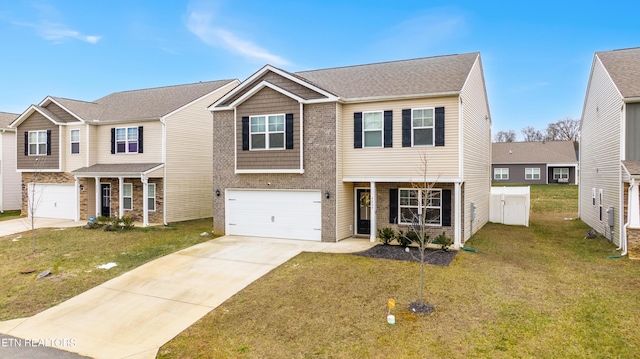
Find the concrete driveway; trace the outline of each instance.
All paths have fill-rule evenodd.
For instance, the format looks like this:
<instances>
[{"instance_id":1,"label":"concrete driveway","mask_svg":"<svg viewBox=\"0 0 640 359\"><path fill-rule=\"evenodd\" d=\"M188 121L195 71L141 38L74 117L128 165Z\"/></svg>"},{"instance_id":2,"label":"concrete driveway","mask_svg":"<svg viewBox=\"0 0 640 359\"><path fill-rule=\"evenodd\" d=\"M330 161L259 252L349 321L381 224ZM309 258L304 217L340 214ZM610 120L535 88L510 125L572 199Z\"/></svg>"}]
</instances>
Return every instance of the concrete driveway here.
<instances>
[{"instance_id":1,"label":"concrete driveway","mask_svg":"<svg viewBox=\"0 0 640 359\"><path fill-rule=\"evenodd\" d=\"M4 221L0 221L0 237L11 235L22 232L29 231L31 230L31 218L25 218L12 219ZM34 228L59 228L78 227L87 223L82 221L76 222L72 220L64 219L42 218L34 218Z\"/></svg>"},{"instance_id":2,"label":"concrete driveway","mask_svg":"<svg viewBox=\"0 0 640 359\"><path fill-rule=\"evenodd\" d=\"M34 339L51 339L55 347L95 358L124 358L133 359L154 358L161 346L236 293L271 270L303 251L344 253L364 250L374 245L366 240L347 240L336 243L326 243L266 238L225 236L211 241L205 242L155 260L102 284L59 305L29 318L0 322L0 332L17 338Z\"/></svg>"}]
</instances>

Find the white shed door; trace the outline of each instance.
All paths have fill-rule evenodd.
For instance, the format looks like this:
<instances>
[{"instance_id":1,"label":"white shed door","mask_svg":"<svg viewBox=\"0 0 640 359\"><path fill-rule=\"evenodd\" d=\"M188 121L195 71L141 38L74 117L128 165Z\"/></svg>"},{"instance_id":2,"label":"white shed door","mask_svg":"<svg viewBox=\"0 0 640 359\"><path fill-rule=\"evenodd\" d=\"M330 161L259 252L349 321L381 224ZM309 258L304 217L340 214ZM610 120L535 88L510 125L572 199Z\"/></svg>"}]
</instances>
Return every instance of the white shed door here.
<instances>
[{"instance_id":1,"label":"white shed door","mask_svg":"<svg viewBox=\"0 0 640 359\"><path fill-rule=\"evenodd\" d=\"M34 214L34 217L48 218L75 219L76 197L74 193L75 185L61 184L55 184L37 183L33 188L34 184L30 183L28 188L29 200L29 215ZM31 207L33 206L35 212L32 212Z\"/></svg>"},{"instance_id":2,"label":"white shed door","mask_svg":"<svg viewBox=\"0 0 640 359\"><path fill-rule=\"evenodd\" d=\"M226 190L226 233L230 235L238 235L309 240L321 240L321 191L252 190Z\"/></svg>"}]
</instances>

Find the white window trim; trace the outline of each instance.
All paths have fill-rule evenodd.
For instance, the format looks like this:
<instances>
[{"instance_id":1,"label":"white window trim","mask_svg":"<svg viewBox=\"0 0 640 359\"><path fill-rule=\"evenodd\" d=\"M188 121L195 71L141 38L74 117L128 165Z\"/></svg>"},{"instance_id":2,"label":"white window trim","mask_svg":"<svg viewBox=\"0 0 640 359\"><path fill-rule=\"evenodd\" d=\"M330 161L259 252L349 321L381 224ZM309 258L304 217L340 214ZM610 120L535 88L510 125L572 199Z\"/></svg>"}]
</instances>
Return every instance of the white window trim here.
<instances>
[{"instance_id":1,"label":"white window trim","mask_svg":"<svg viewBox=\"0 0 640 359\"><path fill-rule=\"evenodd\" d=\"M540 168L525 168L525 180L540 180L541 177ZM527 171L531 171L531 178L527 178L528 174L527 175ZM536 175L537 173L537 177L536 179Z\"/></svg>"},{"instance_id":2,"label":"white window trim","mask_svg":"<svg viewBox=\"0 0 640 359\"><path fill-rule=\"evenodd\" d=\"M286 114L268 114L266 115L255 115L249 117L249 150L252 151L279 150L286 150ZM265 117L265 132L255 132L255 134L264 134L265 136L265 148L253 148L252 134L254 134L251 130L251 119L258 117ZM277 116L282 116L283 120L283 125L284 131L269 131L269 117L274 117ZM271 148L269 140L270 138L269 134L277 134L282 132L283 136L283 147Z\"/></svg>"},{"instance_id":3,"label":"white window trim","mask_svg":"<svg viewBox=\"0 0 640 359\"><path fill-rule=\"evenodd\" d=\"M47 130L37 130L33 131L28 131L27 139L28 155L31 156L46 156L47 154ZM41 133L45 133L45 143L44 141L45 148L44 153L40 153L39 149L41 144L43 144L38 140L39 138L39 134ZM36 146L36 153L32 153L31 150L31 145L32 143L30 142L31 136L32 133L36 133L36 142L34 143Z\"/></svg>"},{"instance_id":4,"label":"white window trim","mask_svg":"<svg viewBox=\"0 0 640 359\"><path fill-rule=\"evenodd\" d=\"M554 168L553 171L553 179L568 179L569 177L569 168ZM566 178L565 176L566 174Z\"/></svg>"},{"instance_id":5,"label":"white window trim","mask_svg":"<svg viewBox=\"0 0 640 359\"><path fill-rule=\"evenodd\" d=\"M509 178L509 168L494 168L494 180L508 180ZM506 173L506 178L503 178L501 177L505 175ZM495 176L498 175L499 177Z\"/></svg>"},{"instance_id":6,"label":"white window trim","mask_svg":"<svg viewBox=\"0 0 640 359\"><path fill-rule=\"evenodd\" d=\"M80 129L70 129L69 135L70 143L70 154L73 155L79 155L81 151L80 150ZM77 141L73 141L73 135L74 131L77 131L78 135L78 139ZM73 152L73 144L76 143L78 144L78 152L76 153Z\"/></svg>"},{"instance_id":7,"label":"white window trim","mask_svg":"<svg viewBox=\"0 0 640 359\"><path fill-rule=\"evenodd\" d=\"M592 206L595 206L596 204L596 188L592 188Z\"/></svg>"},{"instance_id":8,"label":"white window trim","mask_svg":"<svg viewBox=\"0 0 640 359\"><path fill-rule=\"evenodd\" d=\"M147 191L148 191L147 195L147 200L153 199L153 209L150 209L148 205L148 211L151 212L156 212L157 205L156 200L156 184L154 183L148 183L148 187ZM152 191L153 196L150 196L149 193L152 187L153 189L153 193Z\"/></svg>"},{"instance_id":9,"label":"white window trim","mask_svg":"<svg viewBox=\"0 0 640 359\"><path fill-rule=\"evenodd\" d=\"M123 183L123 193L122 197L123 203L123 210L124 210L128 211L133 210L133 184L131 183ZM126 208L125 205L125 198L130 198L131 200L131 208ZM131 187L131 191L130 189L131 196L125 196L125 192L124 188L128 186L129 187Z\"/></svg>"},{"instance_id":10,"label":"white window trim","mask_svg":"<svg viewBox=\"0 0 640 359\"><path fill-rule=\"evenodd\" d=\"M413 222L404 222L402 216L402 208L416 208L415 206L401 205L401 192L406 190L411 191L418 191L418 214L421 215L423 214L423 209L438 209L440 213L438 217L438 223L424 223L428 226L438 227L442 226L442 189L435 189L413 188L398 188L398 224L409 225ZM431 206L433 205L422 206L423 201L422 197L424 196L425 192L440 192L440 206Z\"/></svg>"},{"instance_id":11,"label":"white window trim","mask_svg":"<svg viewBox=\"0 0 640 359\"><path fill-rule=\"evenodd\" d=\"M384 111L368 111L362 113L362 148L384 148ZM382 119L381 123L382 125L380 129L373 129L365 130L365 114L371 114L373 113L380 113ZM380 146L366 146L366 139L365 132L380 132L381 142Z\"/></svg>"},{"instance_id":12,"label":"white window trim","mask_svg":"<svg viewBox=\"0 0 640 359\"><path fill-rule=\"evenodd\" d=\"M115 154L135 154L139 153L139 130L138 126L132 126L128 127L116 127L115 130ZM119 152L118 149L118 142L122 142L123 141L118 141L117 137L118 135L118 129L124 129L125 131L125 141L124 139L125 147L125 151L123 152ZM131 140L132 141L129 140L128 135L129 129L136 129L137 136L135 141ZM129 152L129 146L130 142L136 142L137 146L137 150L133 152Z\"/></svg>"},{"instance_id":13,"label":"white window trim","mask_svg":"<svg viewBox=\"0 0 640 359\"><path fill-rule=\"evenodd\" d=\"M424 108L411 108L411 141L412 147L435 147L435 107L428 107ZM432 114L433 120L431 126L414 127L413 123L414 110L432 110ZM429 129L430 127L432 130L432 140L430 145L416 145L414 141L415 136L414 135L414 129Z\"/></svg>"}]
</instances>

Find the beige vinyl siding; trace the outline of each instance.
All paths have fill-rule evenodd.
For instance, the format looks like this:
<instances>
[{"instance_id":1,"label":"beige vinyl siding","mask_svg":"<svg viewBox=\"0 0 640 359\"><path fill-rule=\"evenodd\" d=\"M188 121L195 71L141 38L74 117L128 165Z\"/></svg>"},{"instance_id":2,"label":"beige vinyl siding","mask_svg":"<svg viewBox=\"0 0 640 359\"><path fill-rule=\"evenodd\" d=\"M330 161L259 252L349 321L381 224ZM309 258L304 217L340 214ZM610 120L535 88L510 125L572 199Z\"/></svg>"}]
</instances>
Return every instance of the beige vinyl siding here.
<instances>
[{"instance_id":1,"label":"beige vinyl siding","mask_svg":"<svg viewBox=\"0 0 640 359\"><path fill-rule=\"evenodd\" d=\"M17 168L20 170L32 170L36 168L35 160L44 161L37 165L37 170L56 170L60 168L59 143L59 138L60 126L54 124L38 112L33 112L27 119L18 126L17 133ZM40 131L42 130L51 130L51 155L33 156L25 156L24 148L25 142L24 133L30 131Z\"/></svg>"},{"instance_id":2,"label":"beige vinyl siding","mask_svg":"<svg viewBox=\"0 0 640 359\"><path fill-rule=\"evenodd\" d=\"M147 122L136 122L121 124L114 124L98 126L97 135L95 140L100 148L97 148L97 163L104 164L135 163L162 163L162 124L158 121L149 121ZM143 153L127 153L111 154L111 129L118 127L138 127L143 126Z\"/></svg>"},{"instance_id":3,"label":"beige vinyl siding","mask_svg":"<svg viewBox=\"0 0 640 359\"><path fill-rule=\"evenodd\" d=\"M17 210L21 209L21 175L16 170L16 161L17 159L15 154L16 146L16 131L6 131L1 134L1 148L2 152L1 157L1 166L2 166L0 175L2 176L2 210Z\"/></svg>"},{"instance_id":4,"label":"beige vinyl siding","mask_svg":"<svg viewBox=\"0 0 640 359\"><path fill-rule=\"evenodd\" d=\"M86 153L87 149L86 132L86 125L70 125L62 127L61 139L62 159L63 165L62 167L64 172L70 172L86 165ZM71 129L76 129L80 131L80 154L71 154Z\"/></svg>"},{"instance_id":5,"label":"beige vinyl siding","mask_svg":"<svg viewBox=\"0 0 640 359\"><path fill-rule=\"evenodd\" d=\"M337 179L336 186L336 232L336 238L339 240L353 235L354 211L353 202L353 183L346 183L342 181L344 169L343 163L344 145L344 139L347 135L342 130L342 126L336 124L337 137L336 170ZM336 103L337 118L342 118L343 105Z\"/></svg>"},{"instance_id":6,"label":"beige vinyl siding","mask_svg":"<svg viewBox=\"0 0 640 359\"><path fill-rule=\"evenodd\" d=\"M463 214L464 212L463 237L465 241L471 237L471 203L476 204L476 219L473 224L473 230L476 231L489 221L489 198L491 183L491 122L489 118L489 111L481 62L478 57L461 92L460 100L462 104L463 120L462 160L464 191Z\"/></svg>"},{"instance_id":7,"label":"beige vinyl siding","mask_svg":"<svg viewBox=\"0 0 640 359\"><path fill-rule=\"evenodd\" d=\"M436 98L348 104L343 105L342 122L342 143L344 150L343 165L344 169L343 178L423 178L422 156L426 154L428 178L459 178L458 167L458 107L457 96ZM412 108L439 107L445 107L445 146L402 147L402 110ZM393 148L354 148L354 122L353 117L355 112L393 110Z\"/></svg>"},{"instance_id":8,"label":"beige vinyl siding","mask_svg":"<svg viewBox=\"0 0 640 359\"><path fill-rule=\"evenodd\" d=\"M599 60L595 58L585 102L581 126L580 161L579 206L581 219L598 232L609 234L607 223L607 214L603 212L603 221L599 221L598 191L604 189L604 211L610 206L615 208L614 217L615 221L614 234L614 242L620 245L620 216L621 212L620 199L622 194L621 181L621 123L623 102L621 96ZM596 205L592 205L592 188L596 188Z\"/></svg>"},{"instance_id":9,"label":"beige vinyl siding","mask_svg":"<svg viewBox=\"0 0 640 359\"><path fill-rule=\"evenodd\" d=\"M81 139L84 134L84 142L87 142L88 151L88 162L84 166L88 167L98 163L98 155L101 149L105 153L103 155L110 154L110 133L109 136L109 148L104 149L105 145L99 143L99 138L98 134L99 132L100 126L88 126L88 136L85 128L85 133L81 133ZM87 160L87 153L83 157Z\"/></svg>"},{"instance_id":10,"label":"beige vinyl siding","mask_svg":"<svg viewBox=\"0 0 640 359\"><path fill-rule=\"evenodd\" d=\"M213 149L212 138L215 142L213 131L213 114L207 110L207 106L216 101L229 90L236 86L235 82L195 102L166 118L166 161L165 194L166 222L174 222L192 219L213 217Z\"/></svg>"}]
</instances>

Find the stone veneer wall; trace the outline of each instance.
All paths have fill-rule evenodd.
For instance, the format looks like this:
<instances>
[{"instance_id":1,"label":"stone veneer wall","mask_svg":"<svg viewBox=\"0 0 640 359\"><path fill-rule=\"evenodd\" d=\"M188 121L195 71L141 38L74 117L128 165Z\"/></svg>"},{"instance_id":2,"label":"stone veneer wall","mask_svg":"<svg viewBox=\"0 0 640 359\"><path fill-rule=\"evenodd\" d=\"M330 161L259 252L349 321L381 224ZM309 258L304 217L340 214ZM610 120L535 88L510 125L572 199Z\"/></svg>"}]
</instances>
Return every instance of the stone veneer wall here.
<instances>
[{"instance_id":1,"label":"stone veneer wall","mask_svg":"<svg viewBox=\"0 0 640 359\"><path fill-rule=\"evenodd\" d=\"M640 259L640 229L627 228L627 243L628 257L631 259Z\"/></svg>"},{"instance_id":2,"label":"stone veneer wall","mask_svg":"<svg viewBox=\"0 0 640 359\"><path fill-rule=\"evenodd\" d=\"M332 194L328 200L322 195L322 241L329 242L336 242L336 205L335 201L336 181L336 105L332 103L304 105L304 117L303 152L304 174L235 174L234 147L234 111L222 111L213 113L215 134L225 134L224 136L218 135L213 139L214 167L213 183L215 188L220 190L221 196L214 196L214 206L213 231L217 234L225 234L225 189L255 188L266 189L305 189L318 190L324 194L327 190ZM295 135L299 134L297 121Z\"/></svg>"},{"instance_id":3,"label":"stone veneer wall","mask_svg":"<svg viewBox=\"0 0 640 359\"><path fill-rule=\"evenodd\" d=\"M409 225L393 224L389 222L390 202L389 190L393 188L412 188L411 183L376 183L376 188L377 194L376 198L377 202L376 223L378 229L388 227L398 230L406 231ZM455 196L453 184L439 184L433 188L436 189L449 189L452 191L451 206L452 212L451 216L452 220L452 226L446 227L432 227L434 235L438 235L444 231L449 237L453 239L455 234L454 232ZM369 188L371 184L367 183L354 183L354 188Z\"/></svg>"}]
</instances>

